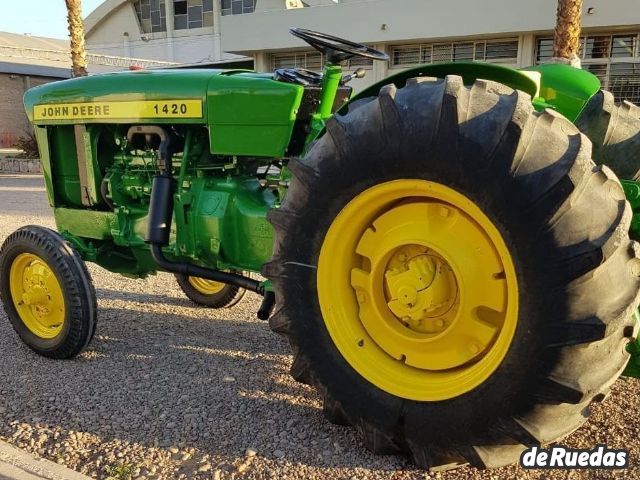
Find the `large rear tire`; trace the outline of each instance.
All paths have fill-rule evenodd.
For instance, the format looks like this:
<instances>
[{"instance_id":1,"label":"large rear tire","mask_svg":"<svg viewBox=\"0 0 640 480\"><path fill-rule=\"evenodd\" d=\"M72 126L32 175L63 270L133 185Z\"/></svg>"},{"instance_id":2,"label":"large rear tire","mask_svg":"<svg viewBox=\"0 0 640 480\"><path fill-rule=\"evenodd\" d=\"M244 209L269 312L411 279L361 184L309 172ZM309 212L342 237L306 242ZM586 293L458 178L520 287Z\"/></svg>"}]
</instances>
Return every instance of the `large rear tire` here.
<instances>
[{"instance_id":1,"label":"large rear tire","mask_svg":"<svg viewBox=\"0 0 640 480\"><path fill-rule=\"evenodd\" d=\"M575 125L593 142L593 158L596 164L604 164L613 170L620 179L636 180L640 179L640 107L626 101L616 106L613 94L607 91L600 91L591 99L578 119Z\"/></svg>"},{"instance_id":2,"label":"large rear tire","mask_svg":"<svg viewBox=\"0 0 640 480\"><path fill-rule=\"evenodd\" d=\"M315 387L323 399L325 416L332 422L355 426L369 449L376 453L408 452L423 468L442 469L469 463L478 467L496 467L516 462L525 446L557 441L586 422L590 403L602 400L627 363L626 343L637 333L631 316L638 303L640 265L638 246L627 237L631 213L620 184L608 168L593 165L590 142L567 120L554 112L535 113L528 95L491 82L479 81L467 88L458 76L444 79L413 79L404 88L384 87L378 98L328 122L327 131L302 160L289 163L294 177L281 209L270 211L269 218L276 231L275 254L262 273L274 283L279 309L269 322L273 330L287 337L293 348L292 376ZM428 342L441 350L441 357L429 357ZM453 335L457 324L467 325L471 338L460 331ZM390 336L405 338L392 345Z\"/></svg>"}]
</instances>

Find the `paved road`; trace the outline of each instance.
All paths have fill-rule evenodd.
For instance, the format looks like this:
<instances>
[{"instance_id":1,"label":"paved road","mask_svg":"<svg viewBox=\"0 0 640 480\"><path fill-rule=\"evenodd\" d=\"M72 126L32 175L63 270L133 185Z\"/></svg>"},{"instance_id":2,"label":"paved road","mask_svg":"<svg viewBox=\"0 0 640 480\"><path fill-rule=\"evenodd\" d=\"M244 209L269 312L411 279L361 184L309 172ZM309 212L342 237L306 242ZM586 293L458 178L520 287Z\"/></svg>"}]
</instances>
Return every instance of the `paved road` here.
<instances>
[{"instance_id":1,"label":"paved road","mask_svg":"<svg viewBox=\"0 0 640 480\"><path fill-rule=\"evenodd\" d=\"M0 480L89 480L90 477L83 475L66 468L63 466L35 456L34 456L0 441Z\"/></svg>"},{"instance_id":2,"label":"paved road","mask_svg":"<svg viewBox=\"0 0 640 480\"><path fill-rule=\"evenodd\" d=\"M2 312L0 320L0 440L94 477L165 479L268 479L272 478L311 479L431 479L400 456L377 457L368 453L352 430L325 423L316 392L289 379L289 347L253 316L259 304L255 297L247 298L231 310L214 311L195 307L184 298L170 275L157 275L144 280L125 279L90 265L99 298L99 331L89 350L75 361L57 362L37 357L20 343ZM632 450L632 469L625 472L527 472L515 467L486 472L465 469L435 476L442 479L467 478L497 479L502 478L640 478L640 381L618 381L610 398L595 407L594 419L564 442L571 447L590 448L599 443ZM21 225L32 223L53 226L40 177L0 176L0 241Z\"/></svg>"}]
</instances>

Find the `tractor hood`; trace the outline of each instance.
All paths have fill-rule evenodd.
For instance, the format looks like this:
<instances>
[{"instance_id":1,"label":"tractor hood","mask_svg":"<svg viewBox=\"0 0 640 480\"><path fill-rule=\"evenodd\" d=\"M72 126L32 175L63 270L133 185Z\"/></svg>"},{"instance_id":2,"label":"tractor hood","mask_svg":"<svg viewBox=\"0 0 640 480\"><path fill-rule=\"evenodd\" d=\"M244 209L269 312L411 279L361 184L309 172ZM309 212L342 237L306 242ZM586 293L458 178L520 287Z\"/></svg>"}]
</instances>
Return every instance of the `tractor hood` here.
<instances>
[{"instance_id":1,"label":"tractor hood","mask_svg":"<svg viewBox=\"0 0 640 480\"><path fill-rule=\"evenodd\" d=\"M275 156L283 155L289 142L303 92L303 86L274 81L271 75L239 70L192 69L188 70L146 70L122 72L85 77L46 84L29 90L24 97L25 108L30 121L36 125L46 126L99 123L122 124L205 124L209 126L212 154Z\"/></svg>"},{"instance_id":2,"label":"tractor hood","mask_svg":"<svg viewBox=\"0 0 640 480\"><path fill-rule=\"evenodd\" d=\"M221 70L167 70L163 71L142 70L90 76L46 84L29 90L25 95L24 101L27 114L33 123L38 124L101 122L117 123L121 121L134 122L144 119L156 119L164 114L173 121L177 118L186 118L204 121L204 105L210 81L216 77L229 72ZM187 111L179 104L175 117L171 118L172 105L167 105L167 111L163 112L164 106L173 102L182 103L187 101ZM154 107L157 102L160 108L156 111Z\"/></svg>"}]
</instances>

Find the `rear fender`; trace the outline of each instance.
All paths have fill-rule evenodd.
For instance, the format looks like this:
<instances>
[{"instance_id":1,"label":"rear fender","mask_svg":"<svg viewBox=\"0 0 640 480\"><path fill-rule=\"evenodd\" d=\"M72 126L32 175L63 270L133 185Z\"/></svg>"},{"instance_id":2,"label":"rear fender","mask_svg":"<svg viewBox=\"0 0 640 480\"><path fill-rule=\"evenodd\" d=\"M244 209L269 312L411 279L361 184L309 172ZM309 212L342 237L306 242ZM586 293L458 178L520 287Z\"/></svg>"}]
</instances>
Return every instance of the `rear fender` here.
<instances>
[{"instance_id":1,"label":"rear fender","mask_svg":"<svg viewBox=\"0 0 640 480\"><path fill-rule=\"evenodd\" d=\"M535 106L546 107L554 109L573 122L578 118L588 102L601 89L601 82L597 77L588 71L562 64L543 64L524 69L523 72L537 73L541 77L540 90Z\"/></svg>"},{"instance_id":2,"label":"rear fender","mask_svg":"<svg viewBox=\"0 0 640 480\"><path fill-rule=\"evenodd\" d=\"M494 81L508 86L514 89L526 92L533 98L537 97L539 93L539 83L540 75L536 72L525 72L493 64L477 63L461 63L445 63L421 66L406 70L391 76L367 88L355 96L339 110L338 114L344 114L348 112L350 104L360 99L377 96L383 87L390 84L394 84L399 88L404 87L408 79L416 77L430 77L443 78L449 75L457 75L462 77L465 84L470 85L478 79Z\"/></svg>"},{"instance_id":3,"label":"rear fender","mask_svg":"<svg viewBox=\"0 0 640 480\"><path fill-rule=\"evenodd\" d=\"M349 104L359 99L377 96L383 87L392 83L399 88L403 87L408 79L421 76L443 78L448 75L457 75L462 77L465 84L470 85L478 79L494 81L529 94L532 98L535 107L539 110L551 108L557 111L574 123L588 102L601 89L601 83L596 76L587 71L561 64L547 64L530 67L521 70L490 64L462 63L447 63L419 66L393 75L371 86L352 98L338 113L343 114L348 112Z\"/></svg>"}]
</instances>

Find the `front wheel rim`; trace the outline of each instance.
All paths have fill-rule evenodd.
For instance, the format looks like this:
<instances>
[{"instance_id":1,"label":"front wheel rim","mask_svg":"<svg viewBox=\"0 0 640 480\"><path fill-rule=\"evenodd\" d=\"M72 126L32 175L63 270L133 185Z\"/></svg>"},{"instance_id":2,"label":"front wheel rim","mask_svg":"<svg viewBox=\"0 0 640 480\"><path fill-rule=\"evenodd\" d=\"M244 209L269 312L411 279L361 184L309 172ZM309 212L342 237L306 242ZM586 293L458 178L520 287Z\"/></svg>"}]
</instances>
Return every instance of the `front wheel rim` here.
<instances>
[{"instance_id":1,"label":"front wheel rim","mask_svg":"<svg viewBox=\"0 0 640 480\"><path fill-rule=\"evenodd\" d=\"M516 329L518 312L518 288L513 261L502 236L493 223L474 202L452 189L440 184L423 180L397 180L377 185L360 194L346 205L331 224L322 245L317 273L319 302L325 324L334 343L347 362L364 378L386 392L403 398L421 401L435 401L453 398L478 387L495 372L508 352Z\"/></svg>"},{"instance_id":2,"label":"front wheel rim","mask_svg":"<svg viewBox=\"0 0 640 480\"><path fill-rule=\"evenodd\" d=\"M33 253L23 253L16 256L11 265L9 278L11 295L14 306L22 322L29 331L41 339L50 340L58 336L63 331L65 316L65 302L61 284L55 273L43 259Z\"/></svg>"}]
</instances>

